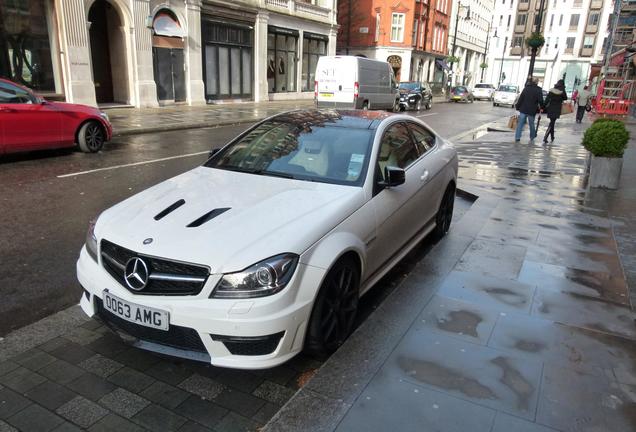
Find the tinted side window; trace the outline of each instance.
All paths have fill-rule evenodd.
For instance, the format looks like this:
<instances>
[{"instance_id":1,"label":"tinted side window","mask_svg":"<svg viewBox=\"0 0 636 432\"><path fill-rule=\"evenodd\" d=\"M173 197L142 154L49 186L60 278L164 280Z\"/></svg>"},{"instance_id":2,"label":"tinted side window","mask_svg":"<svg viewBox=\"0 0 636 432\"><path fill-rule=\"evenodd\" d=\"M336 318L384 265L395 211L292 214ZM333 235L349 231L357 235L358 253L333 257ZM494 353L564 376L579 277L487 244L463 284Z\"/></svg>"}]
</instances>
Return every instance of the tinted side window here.
<instances>
[{"instance_id":1,"label":"tinted side window","mask_svg":"<svg viewBox=\"0 0 636 432\"><path fill-rule=\"evenodd\" d=\"M404 124L400 123L389 127L385 132L382 138L378 160L378 164L380 169L380 175L383 176L385 166L391 166L405 168L418 158L419 156L408 130Z\"/></svg>"},{"instance_id":2,"label":"tinted side window","mask_svg":"<svg viewBox=\"0 0 636 432\"><path fill-rule=\"evenodd\" d=\"M413 134L415 141L416 147L420 155L422 155L431 149L435 144L436 139L434 134L421 126L413 123L409 123L408 125Z\"/></svg>"},{"instance_id":3,"label":"tinted side window","mask_svg":"<svg viewBox=\"0 0 636 432\"><path fill-rule=\"evenodd\" d=\"M4 82L0 82L0 103L9 104L29 104L33 103L33 98L31 94L21 88Z\"/></svg>"}]
</instances>

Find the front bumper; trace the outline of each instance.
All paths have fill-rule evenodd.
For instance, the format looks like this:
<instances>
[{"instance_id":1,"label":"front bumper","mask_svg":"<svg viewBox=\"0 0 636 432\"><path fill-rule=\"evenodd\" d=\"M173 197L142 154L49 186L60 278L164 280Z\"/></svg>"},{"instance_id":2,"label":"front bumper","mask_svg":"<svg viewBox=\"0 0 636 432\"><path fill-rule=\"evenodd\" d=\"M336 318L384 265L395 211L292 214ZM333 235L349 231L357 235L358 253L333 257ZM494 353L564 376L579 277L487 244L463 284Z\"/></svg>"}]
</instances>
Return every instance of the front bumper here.
<instances>
[{"instance_id":1,"label":"front bumper","mask_svg":"<svg viewBox=\"0 0 636 432\"><path fill-rule=\"evenodd\" d=\"M99 307L105 289L115 296L132 303L169 312L169 326L178 334L169 336L159 330L155 330L136 324L130 329L113 319L114 315L106 310L108 324L118 329L125 340L140 348L169 355L208 362L216 366L244 369L258 369L274 367L287 361L303 349L304 338L313 303L313 297L324 275L324 270L315 267L299 264L293 277L286 288L275 295L253 299L210 299L209 295L221 276L210 275L201 293L194 296L174 296L136 295L124 288L82 249L77 265L77 277L85 291L79 305L88 316L95 317L99 312L104 313ZM272 352L262 355L237 354L236 343L247 341L261 342L271 336L280 336ZM176 348L164 337L189 337L200 338L201 350ZM198 345L198 340L191 343Z\"/></svg>"}]
</instances>

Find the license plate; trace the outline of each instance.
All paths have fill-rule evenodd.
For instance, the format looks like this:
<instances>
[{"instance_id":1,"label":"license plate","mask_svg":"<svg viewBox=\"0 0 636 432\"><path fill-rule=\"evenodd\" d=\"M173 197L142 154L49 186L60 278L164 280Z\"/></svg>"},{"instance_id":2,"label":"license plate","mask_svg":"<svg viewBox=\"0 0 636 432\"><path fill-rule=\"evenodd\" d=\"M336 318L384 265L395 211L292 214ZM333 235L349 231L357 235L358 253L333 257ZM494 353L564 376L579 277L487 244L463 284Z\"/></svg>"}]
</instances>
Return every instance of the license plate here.
<instances>
[{"instance_id":1,"label":"license plate","mask_svg":"<svg viewBox=\"0 0 636 432\"><path fill-rule=\"evenodd\" d=\"M460 100L461 98L461 96L453 96L452 100L453 99L456 100Z\"/></svg>"},{"instance_id":2,"label":"license plate","mask_svg":"<svg viewBox=\"0 0 636 432\"><path fill-rule=\"evenodd\" d=\"M167 331L169 327L169 312L132 303L114 296L106 290L103 293L103 304L105 309L124 320L144 326Z\"/></svg>"},{"instance_id":3,"label":"license plate","mask_svg":"<svg viewBox=\"0 0 636 432\"><path fill-rule=\"evenodd\" d=\"M333 97L333 93L320 93L321 98L322 97L329 98Z\"/></svg>"}]
</instances>

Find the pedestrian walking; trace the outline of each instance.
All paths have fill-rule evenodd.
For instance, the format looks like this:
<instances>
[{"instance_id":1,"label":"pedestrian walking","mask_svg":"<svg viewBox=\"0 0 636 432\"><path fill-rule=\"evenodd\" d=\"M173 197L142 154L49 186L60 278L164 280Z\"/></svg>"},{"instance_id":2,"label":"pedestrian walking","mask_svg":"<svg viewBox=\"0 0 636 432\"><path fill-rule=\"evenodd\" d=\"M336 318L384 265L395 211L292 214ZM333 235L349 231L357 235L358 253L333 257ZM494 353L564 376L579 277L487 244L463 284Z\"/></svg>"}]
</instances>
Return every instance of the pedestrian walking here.
<instances>
[{"instance_id":1,"label":"pedestrian walking","mask_svg":"<svg viewBox=\"0 0 636 432\"><path fill-rule=\"evenodd\" d=\"M528 123L531 143L536 137L535 120L535 116L543 104L543 97L541 88L537 86L538 80L537 78L530 79L521 93L515 105L516 109L520 112L515 133L515 142L519 142L521 138L522 133L526 120Z\"/></svg>"},{"instance_id":2,"label":"pedestrian walking","mask_svg":"<svg viewBox=\"0 0 636 432\"><path fill-rule=\"evenodd\" d=\"M564 80L559 80L554 87L549 91L544 105L544 109L550 121L544 136L543 142L547 144L548 136L552 137L550 142L554 142L555 137L554 131L556 120L561 116L562 102L568 99L565 89Z\"/></svg>"},{"instance_id":3,"label":"pedestrian walking","mask_svg":"<svg viewBox=\"0 0 636 432\"><path fill-rule=\"evenodd\" d=\"M579 93L578 89L574 89L573 93L572 94L571 99L574 105L576 105L579 99Z\"/></svg>"},{"instance_id":4,"label":"pedestrian walking","mask_svg":"<svg viewBox=\"0 0 636 432\"><path fill-rule=\"evenodd\" d=\"M589 90L589 86L585 85L583 90L579 93L578 98L579 104L577 108L576 119L576 123L581 123L591 98L592 94Z\"/></svg>"}]
</instances>

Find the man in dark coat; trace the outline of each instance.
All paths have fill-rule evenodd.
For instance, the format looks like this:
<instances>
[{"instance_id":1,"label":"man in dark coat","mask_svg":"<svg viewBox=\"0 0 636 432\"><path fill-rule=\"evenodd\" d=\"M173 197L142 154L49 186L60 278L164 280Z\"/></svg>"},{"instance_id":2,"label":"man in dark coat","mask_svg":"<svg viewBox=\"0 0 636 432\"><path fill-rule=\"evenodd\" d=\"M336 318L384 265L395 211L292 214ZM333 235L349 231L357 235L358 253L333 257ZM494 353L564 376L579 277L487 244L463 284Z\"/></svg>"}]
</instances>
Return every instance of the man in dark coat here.
<instances>
[{"instance_id":1,"label":"man in dark coat","mask_svg":"<svg viewBox=\"0 0 636 432\"><path fill-rule=\"evenodd\" d=\"M550 121L542 142L547 143L548 136L551 136L551 142L554 141L554 129L556 121L561 115L562 104L567 98L564 81L560 80L556 83L555 87L550 90L546 98L544 109Z\"/></svg>"},{"instance_id":2,"label":"man in dark coat","mask_svg":"<svg viewBox=\"0 0 636 432\"><path fill-rule=\"evenodd\" d=\"M535 78L529 80L518 99L515 107L520 112L517 127L515 133L515 142L519 142L525 124L527 119L529 124L530 134L530 140L533 141L536 137L535 116L543 104L543 97L541 88L537 84L538 80Z\"/></svg>"}]
</instances>

